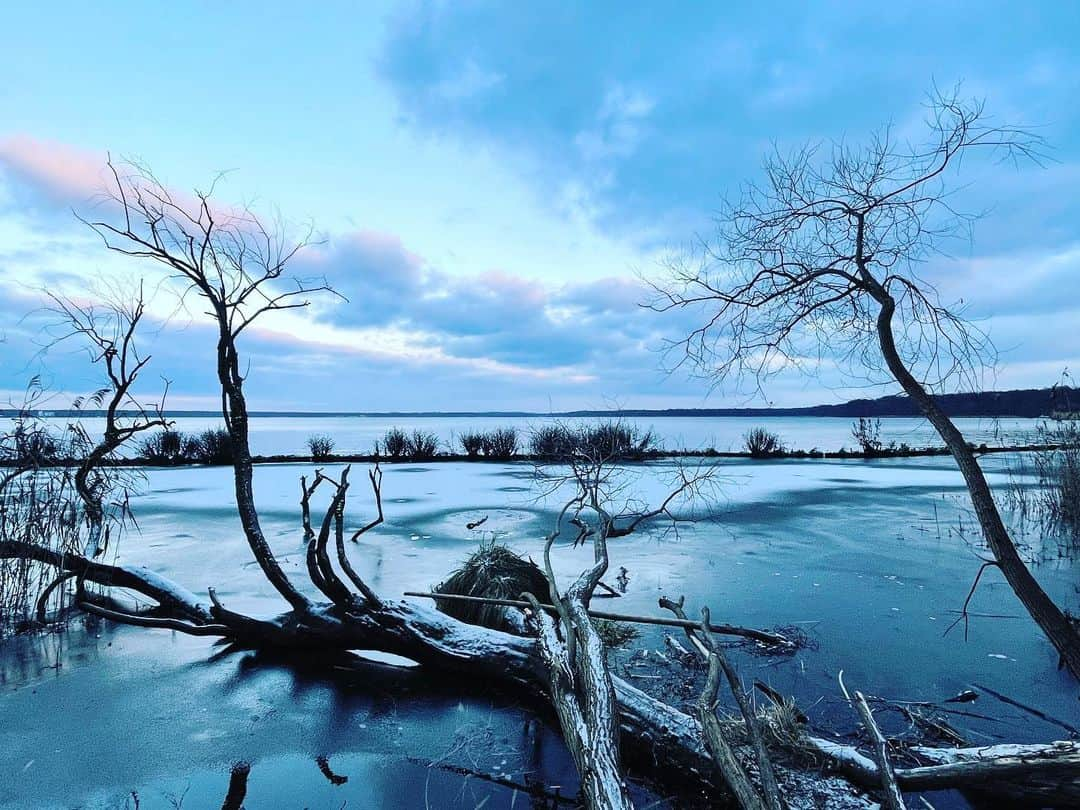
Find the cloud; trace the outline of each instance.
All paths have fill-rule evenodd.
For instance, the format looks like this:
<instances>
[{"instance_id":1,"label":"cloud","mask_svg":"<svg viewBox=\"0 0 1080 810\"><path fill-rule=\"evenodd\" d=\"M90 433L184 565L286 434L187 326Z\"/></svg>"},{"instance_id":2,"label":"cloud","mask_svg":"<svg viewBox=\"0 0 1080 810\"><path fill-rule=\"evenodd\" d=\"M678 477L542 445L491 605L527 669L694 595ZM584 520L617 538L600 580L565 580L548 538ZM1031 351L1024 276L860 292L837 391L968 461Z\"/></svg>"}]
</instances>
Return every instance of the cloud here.
<instances>
[{"instance_id":1,"label":"cloud","mask_svg":"<svg viewBox=\"0 0 1080 810\"><path fill-rule=\"evenodd\" d=\"M317 305L316 311L341 324L359 326L390 324L405 317L424 281L425 261L407 249L395 235L368 230L358 230L343 235L332 237L326 243L310 245L295 256L291 268L298 277L324 277L348 300L340 302L325 300Z\"/></svg>"},{"instance_id":2,"label":"cloud","mask_svg":"<svg viewBox=\"0 0 1080 810\"><path fill-rule=\"evenodd\" d=\"M378 66L411 128L503 154L535 190L538 199L567 220L584 219L605 233L647 248L706 231L722 197L758 175L761 155L775 142L783 148L825 138L855 142L877 128L918 114L931 83L964 80L966 92L987 98L989 111L1005 120L1035 125L1060 151L1054 156L1070 163L1080 158L1080 110L1072 101L1080 74L1074 14L1060 10L1028 19L989 9L979 36L955 37L970 21L962 7L946 4L914 11L904 6L854 10L844 5L786 9L781 27L769 5L722 7L658 19L651 10L597 3L554 8L545 4L421 4L405 6L390 19ZM995 251L1021 245L1035 232L1047 233L1080 215L1069 193L1038 205L1038 214L1019 217L1002 213L986 231ZM498 92L478 100L434 94L430 89L455 80L470 62L499 77ZM1010 202L980 182L979 208L991 201ZM990 174L1001 177L1012 169L998 166Z\"/></svg>"},{"instance_id":3,"label":"cloud","mask_svg":"<svg viewBox=\"0 0 1080 810\"><path fill-rule=\"evenodd\" d=\"M592 126L578 133L573 139L583 158L589 162L603 161L614 158L627 158L635 152L644 134L645 124L655 105L655 101L642 92L630 90L620 84L616 84L606 92Z\"/></svg>"},{"instance_id":4,"label":"cloud","mask_svg":"<svg viewBox=\"0 0 1080 810\"><path fill-rule=\"evenodd\" d=\"M503 81L503 76L497 72L484 70L472 59L467 59L464 64L456 74L448 75L440 79L432 88L432 93L443 100L449 102L459 102L487 94L499 86Z\"/></svg>"},{"instance_id":5,"label":"cloud","mask_svg":"<svg viewBox=\"0 0 1080 810\"><path fill-rule=\"evenodd\" d=\"M105 168L105 155L76 148L66 144L34 138L26 135L14 135L0 141L0 166L19 188L36 193L45 202L66 207L83 203L102 192L106 185Z\"/></svg>"},{"instance_id":6,"label":"cloud","mask_svg":"<svg viewBox=\"0 0 1080 810\"><path fill-rule=\"evenodd\" d=\"M318 319L340 330L393 330L403 338L397 350L405 352L404 345L440 348L442 359L457 357L478 361L485 358L507 366L517 366L534 371L545 368L577 368L581 374L592 375L601 358L620 342L643 340L655 327L638 305L647 295L643 284L635 279L615 277L582 283L550 284L496 270L454 275L440 270L392 235L363 231L333 237L324 244L309 247L296 257L293 269L299 276L322 276L348 301L323 300L314 312Z\"/></svg>"}]
</instances>

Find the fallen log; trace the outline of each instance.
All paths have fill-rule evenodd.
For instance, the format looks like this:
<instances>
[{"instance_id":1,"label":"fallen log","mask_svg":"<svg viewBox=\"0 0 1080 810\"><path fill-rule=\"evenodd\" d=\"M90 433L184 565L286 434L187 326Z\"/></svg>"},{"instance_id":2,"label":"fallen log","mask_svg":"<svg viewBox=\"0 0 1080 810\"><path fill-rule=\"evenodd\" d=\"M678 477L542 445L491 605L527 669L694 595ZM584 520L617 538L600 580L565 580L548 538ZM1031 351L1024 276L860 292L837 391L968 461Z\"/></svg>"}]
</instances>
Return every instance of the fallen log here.
<instances>
[{"instance_id":1,"label":"fallen log","mask_svg":"<svg viewBox=\"0 0 1080 810\"><path fill-rule=\"evenodd\" d=\"M1000 745L970 748L946 748L912 747L908 752L933 764L895 770L896 781L902 791L955 789L992 795L998 799L1044 807L1075 807L1080 805L1080 742L1060 741L1046 744L1020 745ZM802 742L831 766L854 782L870 789L882 784L877 764L854 747L807 735Z\"/></svg>"}]
</instances>

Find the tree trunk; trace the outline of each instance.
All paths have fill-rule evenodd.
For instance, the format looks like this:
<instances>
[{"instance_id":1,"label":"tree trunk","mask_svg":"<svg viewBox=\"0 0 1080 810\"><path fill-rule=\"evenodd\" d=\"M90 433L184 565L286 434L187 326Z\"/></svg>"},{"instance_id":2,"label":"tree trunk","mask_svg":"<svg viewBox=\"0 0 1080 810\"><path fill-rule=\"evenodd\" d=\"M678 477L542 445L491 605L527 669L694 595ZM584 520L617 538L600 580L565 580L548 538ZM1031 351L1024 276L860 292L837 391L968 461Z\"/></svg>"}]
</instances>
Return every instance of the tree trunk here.
<instances>
[{"instance_id":1,"label":"tree trunk","mask_svg":"<svg viewBox=\"0 0 1080 810\"><path fill-rule=\"evenodd\" d=\"M981 528L997 565L1014 592L1059 653L1062 662L1076 678L1080 678L1080 635L1063 613L1049 597L1024 563L1004 525L985 477L973 452L958 429L924 387L911 373L898 353L892 328L895 300L882 290L883 297L879 298L881 309L876 323L881 351L892 374L938 432L955 460L963 476Z\"/></svg>"}]
</instances>

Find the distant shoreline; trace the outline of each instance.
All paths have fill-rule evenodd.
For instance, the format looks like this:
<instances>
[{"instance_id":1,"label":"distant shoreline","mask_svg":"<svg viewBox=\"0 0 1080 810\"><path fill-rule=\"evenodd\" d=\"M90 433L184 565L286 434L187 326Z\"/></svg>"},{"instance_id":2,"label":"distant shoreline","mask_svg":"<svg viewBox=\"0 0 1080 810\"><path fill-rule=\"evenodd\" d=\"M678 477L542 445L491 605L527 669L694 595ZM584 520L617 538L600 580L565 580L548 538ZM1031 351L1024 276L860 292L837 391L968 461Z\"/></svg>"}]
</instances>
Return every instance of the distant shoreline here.
<instances>
[{"instance_id":1,"label":"distant shoreline","mask_svg":"<svg viewBox=\"0 0 1080 810\"><path fill-rule=\"evenodd\" d=\"M457 418L542 418L551 419L600 418L767 418L771 417L904 418L920 418L924 416L909 398L900 394L872 399L859 399L837 404L776 408L585 409L555 412L513 411L401 411L367 412L251 411L249 418L298 418L309 419L350 418L393 419ZM1049 388L939 395L936 400L951 418L1054 418L1075 413L1080 402L1080 389L1057 387ZM58 418L100 418L104 410L39 409L22 412L16 408L0 409L0 418L17 418L20 414ZM216 410L176 410L167 412L167 418L221 418L221 412ZM134 413L123 412L124 417Z\"/></svg>"}]
</instances>

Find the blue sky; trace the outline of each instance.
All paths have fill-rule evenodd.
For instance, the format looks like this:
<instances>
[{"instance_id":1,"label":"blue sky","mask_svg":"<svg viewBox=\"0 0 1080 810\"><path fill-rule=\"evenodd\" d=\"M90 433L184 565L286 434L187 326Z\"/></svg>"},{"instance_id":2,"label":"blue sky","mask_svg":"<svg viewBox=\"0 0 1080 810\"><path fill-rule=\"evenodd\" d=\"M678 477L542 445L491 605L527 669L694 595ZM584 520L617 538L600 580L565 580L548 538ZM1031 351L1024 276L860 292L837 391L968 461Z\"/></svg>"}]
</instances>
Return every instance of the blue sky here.
<instances>
[{"instance_id":1,"label":"blue sky","mask_svg":"<svg viewBox=\"0 0 1080 810\"><path fill-rule=\"evenodd\" d=\"M323 272L351 299L348 304L326 302L248 338L253 407L315 410L548 409L762 404L761 396L664 371L658 348L690 323L642 310L641 276L658 276L662 259L708 231L721 199L756 177L763 152L824 138L857 141L882 123L917 134L925 95L934 82L984 99L995 118L1037 127L1054 149L1047 166L966 165L964 201L989 213L938 270L945 296L963 299L1003 353L990 382L1001 388L1050 384L1080 359L1075 327L1080 309L1080 50L1080 7L1072 3L1005 3L502 4L206 3L18 4L6 10L0 37L0 206L0 390L8 396L39 370L61 392L90 388L95 380L83 357L64 347L42 354L34 290L43 286L85 296L90 278L153 276L156 271L108 256L72 216L94 192L106 153L143 159L173 188L190 189L229 169L221 196L316 227L324 241L297 258L298 270ZM144 336L154 357L152 379L170 378L175 407L214 407L207 324L195 313L174 315ZM867 394L827 367L815 379L780 374L764 392L771 403L807 404ZM175 310L164 293L152 311L161 318Z\"/></svg>"}]
</instances>

